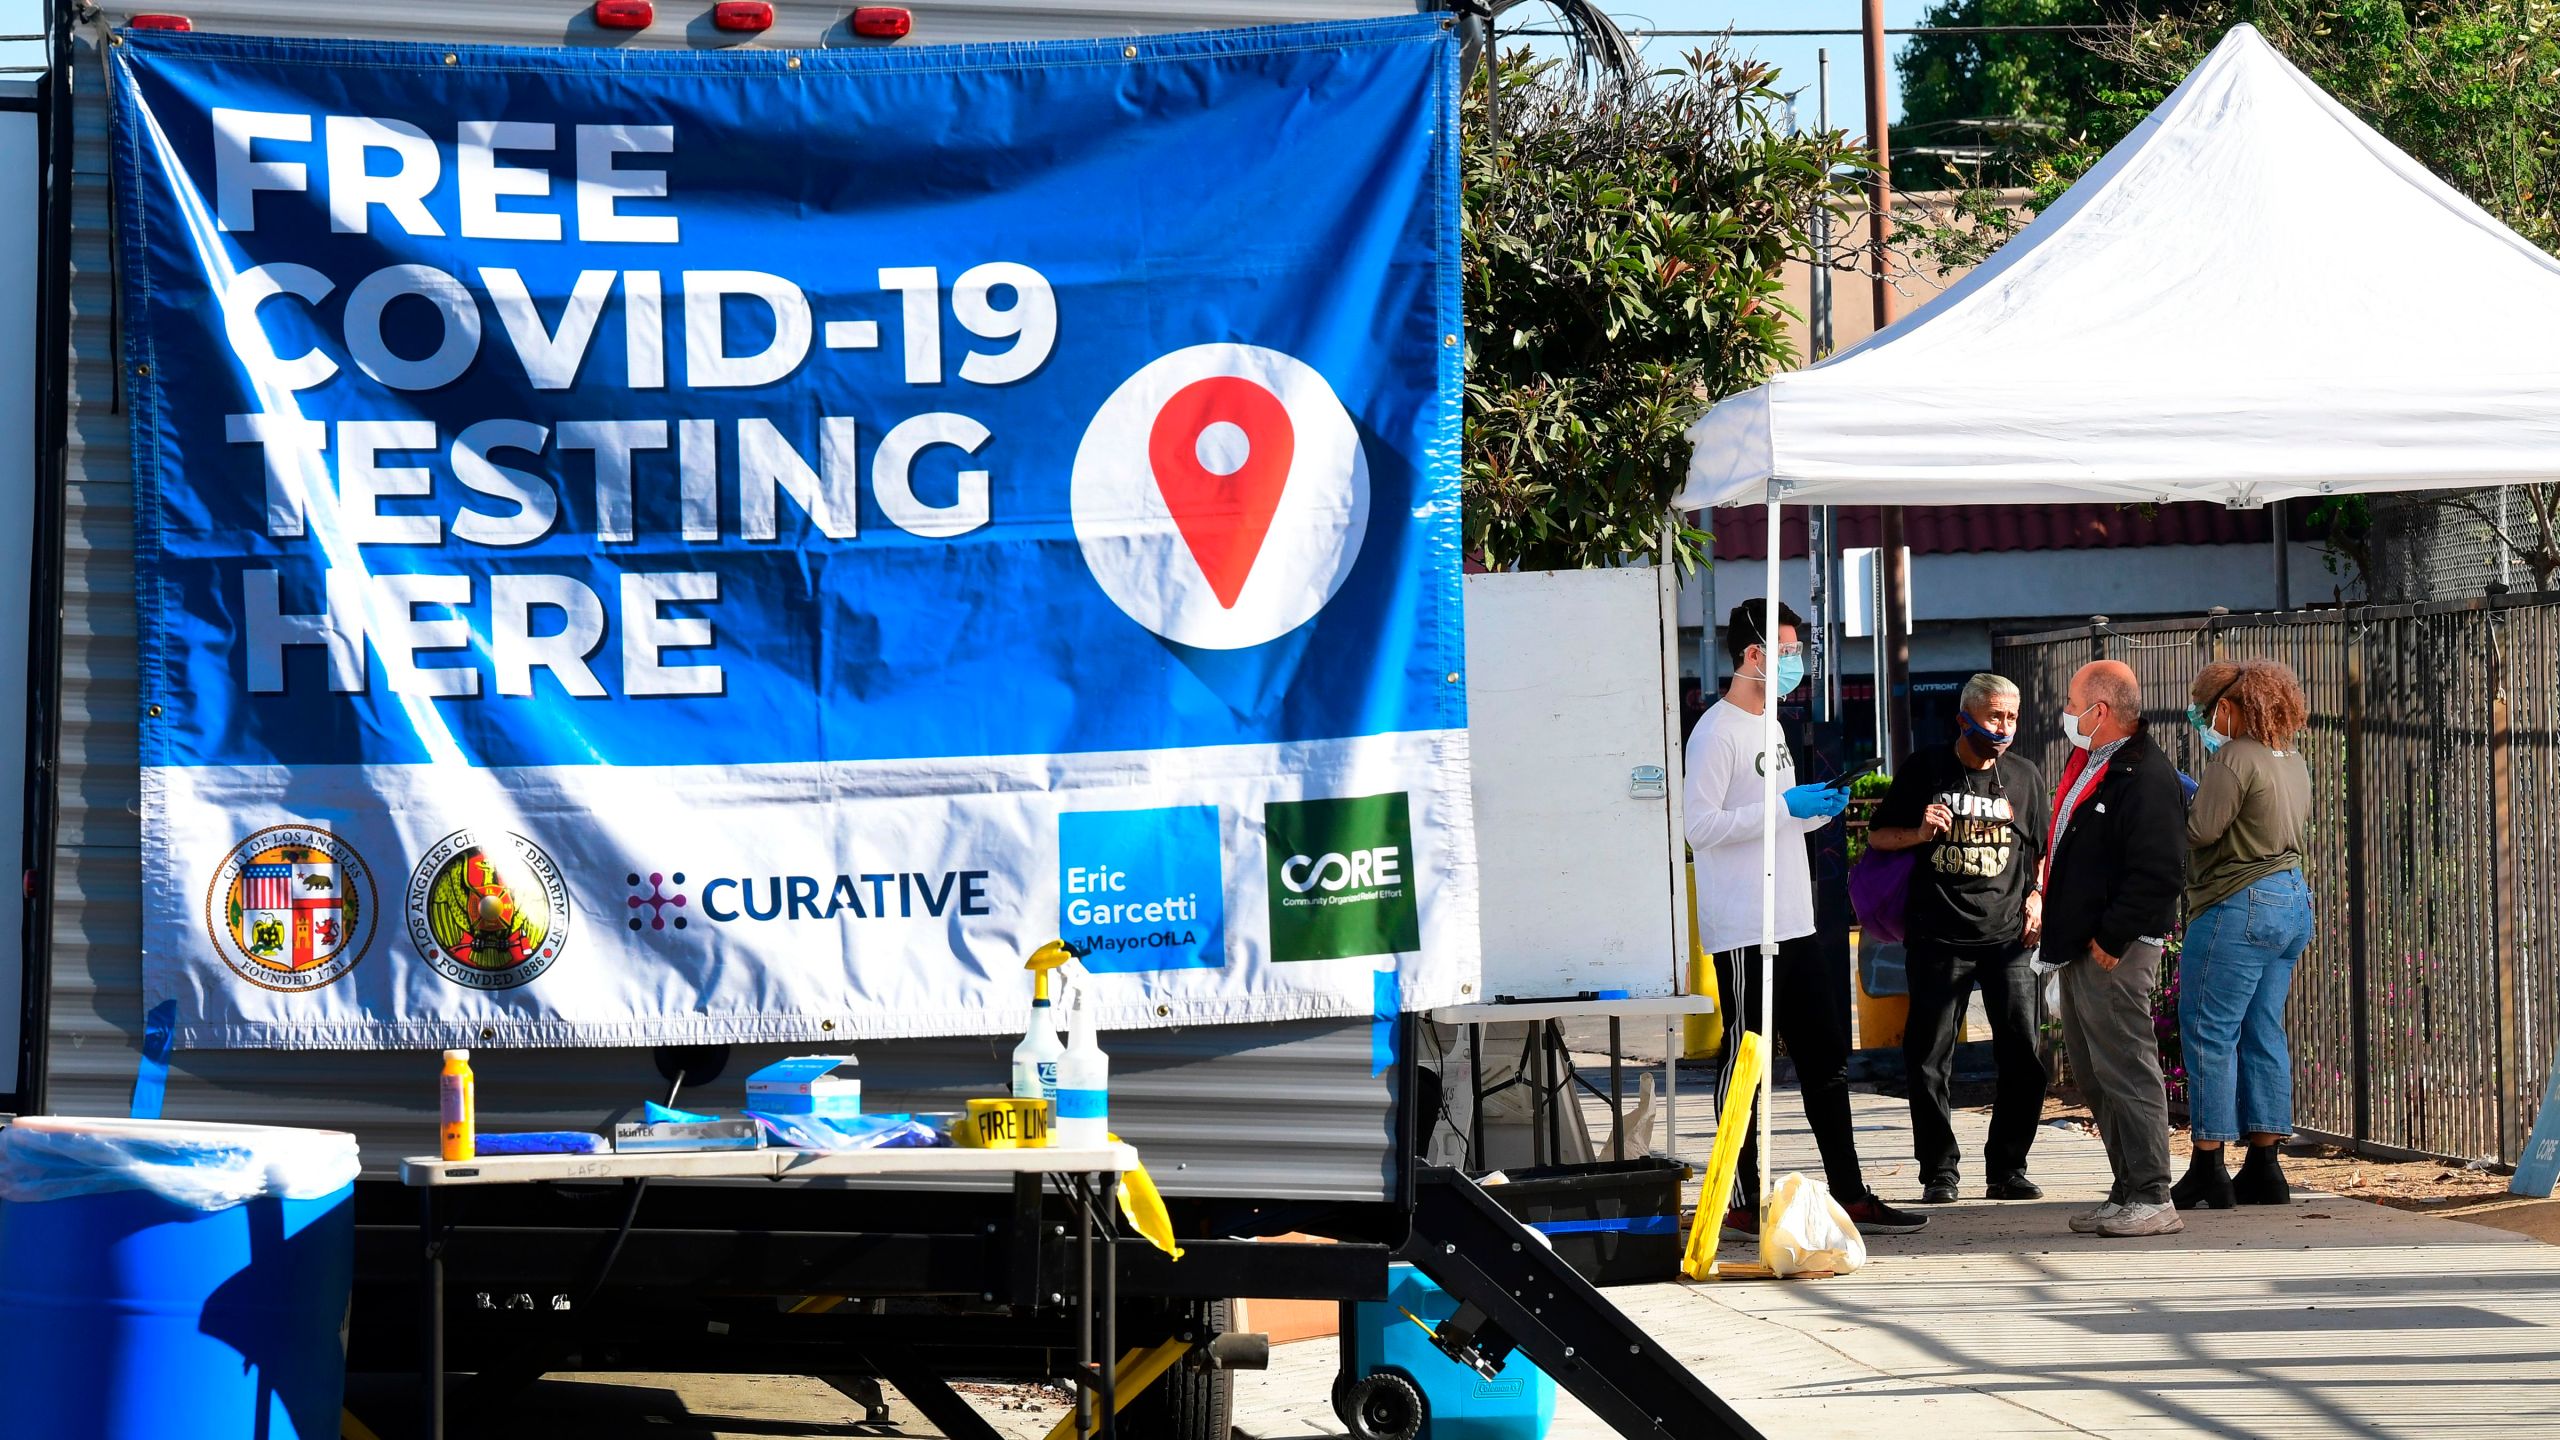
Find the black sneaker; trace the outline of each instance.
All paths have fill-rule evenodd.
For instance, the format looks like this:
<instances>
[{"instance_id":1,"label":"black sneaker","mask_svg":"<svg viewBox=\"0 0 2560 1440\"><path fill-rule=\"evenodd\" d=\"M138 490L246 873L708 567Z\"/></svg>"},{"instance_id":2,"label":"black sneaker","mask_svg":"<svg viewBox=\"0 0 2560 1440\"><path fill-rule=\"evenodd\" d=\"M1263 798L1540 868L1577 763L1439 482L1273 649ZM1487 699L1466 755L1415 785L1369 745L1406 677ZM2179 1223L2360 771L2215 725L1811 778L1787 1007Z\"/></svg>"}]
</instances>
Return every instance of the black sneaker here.
<instances>
[{"instance_id":1,"label":"black sneaker","mask_svg":"<svg viewBox=\"0 0 2560 1440\"><path fill-rule=\"evenodd\" d=\"M1993 1179L1986 1187L1986 1198L1994 1200L2035 1200L2043 1197L2043 1190L2022 1171L2007 1176Z\"/></svg>"},{"instance_id":2,"label":"black sneaker","mask_svg":"<svg viewBox=\"0 0 2560 1440\"><path fill-rule=\"evenodd\" d=\"M1959 1199L1958 1185L1952 1181L1934 1181L1925 1185L1920 1196L1920 1203L1928 1205L1952 1204Z\"/></svg>"},{"instance_id":3,"label":"black sneaker","mask_svg":"<svg viewBox=\"0 0 2560 1440\"><path fill-rule=\"evenodd\" d=\"M1862 1234L1903 1234L1915 1232L1925 1227L1929 1222L1927 1217L1896 1209L1872 1194L1843 1207Z\"/></svg>"}]
</instances>

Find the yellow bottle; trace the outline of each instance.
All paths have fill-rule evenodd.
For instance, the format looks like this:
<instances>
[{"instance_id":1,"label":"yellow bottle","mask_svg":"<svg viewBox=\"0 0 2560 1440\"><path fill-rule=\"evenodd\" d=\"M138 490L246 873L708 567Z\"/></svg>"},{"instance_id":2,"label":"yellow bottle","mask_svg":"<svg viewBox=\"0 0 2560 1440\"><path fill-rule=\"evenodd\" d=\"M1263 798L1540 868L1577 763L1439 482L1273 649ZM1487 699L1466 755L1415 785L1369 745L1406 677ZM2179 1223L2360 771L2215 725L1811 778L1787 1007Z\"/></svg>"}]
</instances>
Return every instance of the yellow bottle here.
<instances>
[{"instance_id":1,"label":"yellow bottle","mask_svg":"<svg viewBox=\"0 0 2560 1440\"><path fill-rule=\"evenodd\" d=\"M439 1082L440 1114L440 1156L445 1161L467 1161L476 1158L476 1114L473 1073L469 1063L469 1050L445 1050Z\"/></svg>"}]
</instances>

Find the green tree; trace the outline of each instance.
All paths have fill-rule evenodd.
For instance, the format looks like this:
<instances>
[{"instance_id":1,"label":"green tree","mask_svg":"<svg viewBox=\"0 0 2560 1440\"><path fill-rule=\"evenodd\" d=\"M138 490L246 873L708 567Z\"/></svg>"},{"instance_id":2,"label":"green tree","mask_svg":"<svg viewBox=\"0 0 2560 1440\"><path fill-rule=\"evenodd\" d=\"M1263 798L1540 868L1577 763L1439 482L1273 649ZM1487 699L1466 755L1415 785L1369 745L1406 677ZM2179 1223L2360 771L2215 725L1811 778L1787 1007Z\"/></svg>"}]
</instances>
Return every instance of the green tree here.
<instances>
[{"instance_id":1,"label":"green tree","mask_svg":"<svg viewBox=\"0 0 2560 1440\"><path fill-rule=\"evenodd\" d=\"M2093 46L2107 28L2132 18L2121 0L1943 0L1926 12L1922 26L1967 31L2006 26L2080 26L2087 30L2005 34L1943 33L1913 36L1894 61L1903 86L1903 118L1893 126L1896 183L1905 187L1938 188L1951 185L2012 185L2029 182L2038 160L2086 139L2093 129L2121 131L2111 119L2128 105L2123 66ZM1931 152L1969 147L1988 152L1978 161L1953 160Z\"/></svg>"},{"instance_id":2,"label":"green tree","mask_svg":"<svg viewBox=\"0 0 2560 1440\"><path fill-rule=\"evenodd\" d=\"M1465 533L1469 553L1495 568L1576 569L1654 556L1689 454L1681 433L1705 404L1753 386L1792 362L1781 269L1788 260L1810 258L1813 215L1851 201L1854 157L1842 135L1797 133L1770 68L1720 52L1700 53L1640 90L1586 89L1564 84L1556 66L1517 51L1501 63L1498 135L1486 131L1483 76L1467 87L1462 155L1466 338ZM1688 528L1674 533L1674 557L1694 565L1708 536Z\"/></svg>"}]
</instances>

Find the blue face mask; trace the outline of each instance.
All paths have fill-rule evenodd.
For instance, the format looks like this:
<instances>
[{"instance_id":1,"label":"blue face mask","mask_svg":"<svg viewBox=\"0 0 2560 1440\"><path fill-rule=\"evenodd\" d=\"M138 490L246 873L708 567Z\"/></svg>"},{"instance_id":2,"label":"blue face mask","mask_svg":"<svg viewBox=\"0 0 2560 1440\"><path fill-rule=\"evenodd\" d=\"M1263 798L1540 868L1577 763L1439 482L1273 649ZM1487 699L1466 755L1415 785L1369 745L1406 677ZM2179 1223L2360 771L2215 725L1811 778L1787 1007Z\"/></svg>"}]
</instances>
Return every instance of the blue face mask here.
<instances>
[{"instance_id":1,"label":"blue face mask","mask_svg":"<svg viewBox=\"0 0 2560 1440\"><path fill-rule=\"evenodd\" d=\"M1958 719L1963 733L1970 737L1981 747L1996 756L2003 752L2014 740L2014 735L2002 735L1983 725L1968 712L1960 709Z\"/></svg>"},{"instance_id":2,"label":"blue face mask","mask_svg":"<svg viewBox=\"0 0 2560 1440\"><path fill-rule=\"evenodd\" d=\"M2190 724L2197 732L2208 755L2216 754L2227 742L2227 737L2209 723L2199 707L2192 704L2187 709L2187 717Z\"/></svg>"},{"instance_id":3,"label":"blue face mask","mask_svg":"<svg viewBox=\"0 0 2560 1440\"><path fill-rule=\"evenodd\" d=\"M1777 669L1777 693L1781 698L1792 693L1800 686L1806 677L1806 664L1800 655L1783 655L1779 657Z\"/></svg>"},{"instance_id":4,"label":"blue face mask","mask_svg":"<svg viewBox=\"0 0 2560 1440\"><path fill-rule=\"evenodd\" d=\"M2236 678L2217 691L2210 702L2201 706L2192 703L2187 707L2186 716L2192 728L2196 730L2209 756L2218 752L2227 742L2228 738L2211 723L2223 699L2237 682Z\"/></svg>"}]
</instances>

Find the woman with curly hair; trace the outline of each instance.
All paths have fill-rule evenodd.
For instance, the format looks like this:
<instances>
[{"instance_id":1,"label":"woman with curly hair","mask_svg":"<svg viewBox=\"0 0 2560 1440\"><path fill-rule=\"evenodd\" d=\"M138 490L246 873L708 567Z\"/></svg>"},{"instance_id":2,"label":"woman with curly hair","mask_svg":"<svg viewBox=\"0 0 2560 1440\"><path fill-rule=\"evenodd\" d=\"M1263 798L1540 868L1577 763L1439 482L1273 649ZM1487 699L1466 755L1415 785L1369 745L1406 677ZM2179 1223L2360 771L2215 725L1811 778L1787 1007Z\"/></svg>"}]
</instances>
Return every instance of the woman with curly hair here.
<instances>
[{"instance_id":1,"label":"woman with curly hair","mask_svg":"<svg viewBox=\"0 0 2560 1440\"><path fill-rule=\"evenodd\" d=\"M2210 754L2189 809L2185 944L2180 962L2179 1020L2188 1080L2193 1161L2171 1196L2180 1210L2290 1202L2278 1148L2292 1131L2292 1080L2284 1011L2293 971L2312 934L2314 912L2301 866L2313 790L2306 763L2294 745L2307 720L2307 704L2294 672L2277 661L2209 665L2194 682L2188 716ZM2236 1178L2226 1171L2224 1149L2246 1135L2248 1156Z\"/></svg>"}]
</instances>

